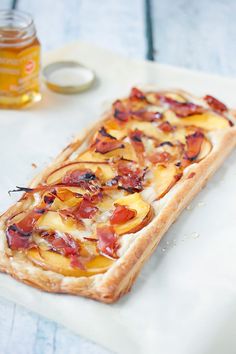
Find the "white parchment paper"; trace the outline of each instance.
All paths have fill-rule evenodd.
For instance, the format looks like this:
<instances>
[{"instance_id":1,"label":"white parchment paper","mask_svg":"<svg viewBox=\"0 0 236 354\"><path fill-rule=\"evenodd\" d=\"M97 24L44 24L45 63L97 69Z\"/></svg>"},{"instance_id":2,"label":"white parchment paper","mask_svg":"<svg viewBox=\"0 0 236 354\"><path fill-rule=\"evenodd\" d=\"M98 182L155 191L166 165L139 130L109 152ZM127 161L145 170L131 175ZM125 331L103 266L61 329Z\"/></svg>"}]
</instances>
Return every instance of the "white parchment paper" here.
<instances>
[{"instance_id":1,"label":"white parchment paper","mask_svg":"<svg viewBox=\"0 0 236 354\"><path fill-rule=\"evenodd\" d=\"M149 262L145 266L130 294L113 305L104 305L91 300L65 295L47 294L22 284L5 275L0 275L0 295L47 317L61 323L76 332L99 343L117 353L142 354L210 354L235 353L236 343L235 329L236 325L236 155L235 151L228 159L204 189L170 229ZM75 43L46 56L45 63L58 59L75 59L95 69L98 79L93 89L83 94L67 96L55 94L44 89L42 102L26 110L18 111L0 111L0 170L0 208L2 212L17 198L8 196L7 191L17 185L27 185L28 181L41 169L68 143L76 133L98 118L109 102L120 96L126 95L133 85L153 84L158 88L171 88L180 87L201 95L208 93L215 95L236 108L236 81L149 62L133 61L83 43ZM33 170L31 163L36 163L39 167Z\"/></svg>"}]
</instances>

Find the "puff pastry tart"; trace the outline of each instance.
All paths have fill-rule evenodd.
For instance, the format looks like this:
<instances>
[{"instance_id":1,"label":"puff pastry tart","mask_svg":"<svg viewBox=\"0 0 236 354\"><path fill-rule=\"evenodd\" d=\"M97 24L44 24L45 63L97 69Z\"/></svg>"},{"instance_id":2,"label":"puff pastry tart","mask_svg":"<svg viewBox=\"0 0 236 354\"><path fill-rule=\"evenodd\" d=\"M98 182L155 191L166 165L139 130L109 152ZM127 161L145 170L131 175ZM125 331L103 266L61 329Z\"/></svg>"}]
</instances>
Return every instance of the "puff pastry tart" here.
<instances>
[{"instance_id":1,"label":"puff pastry tart","mask_svg":"<svg viewBox=\"0 0 236 354\"><path fill-rule=\"evenodd\" d=\"M51 166L33 180L29 188L18 187L17 190L25 192L20 200L0 217L1 228L0 269L21 281L49 292L59 292L85 296L105 302L113 302L129 291L142 266L151 254L168 228L224 160L236 143L236 131L234 127L234 115L226 106L215 98L208 95L200 99L181 91L144 92L134 87L128 97L115 101L103 119L82 139L77 139L64 150Z\"/></svg>"}]
</instances>

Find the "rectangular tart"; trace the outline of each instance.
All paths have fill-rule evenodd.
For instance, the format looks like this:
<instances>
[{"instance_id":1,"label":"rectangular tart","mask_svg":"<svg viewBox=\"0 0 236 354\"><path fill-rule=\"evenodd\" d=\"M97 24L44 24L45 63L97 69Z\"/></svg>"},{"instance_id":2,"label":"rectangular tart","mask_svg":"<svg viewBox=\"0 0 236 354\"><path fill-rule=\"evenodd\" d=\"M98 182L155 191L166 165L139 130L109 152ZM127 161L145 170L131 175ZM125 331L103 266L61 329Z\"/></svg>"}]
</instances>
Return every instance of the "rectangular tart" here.
<instances>
[{"instance_id":1,"label":"rectangular tart","mask_svg":"<svg viewBox=\"0 0 236 354\"><path fill-rule=\"evenodd\" d=\"M0 251L0 270L27 284L49 292L65 293L84 296L108 303L113 302L129 291L143 265L155 249L165 232L191 200L201 189L234 147L236 140L236 133L234 112L221 102L209 94L202 98L197 98L181 90L159 91L143 91L134 87L128 97L115 101L110 109L83 139L77 139L67 147L63 151L50 166L33 180L28 188L18 187L15 191L24 192L19 201L0 217L1 240Z\"/></svg>"}]
</instances>

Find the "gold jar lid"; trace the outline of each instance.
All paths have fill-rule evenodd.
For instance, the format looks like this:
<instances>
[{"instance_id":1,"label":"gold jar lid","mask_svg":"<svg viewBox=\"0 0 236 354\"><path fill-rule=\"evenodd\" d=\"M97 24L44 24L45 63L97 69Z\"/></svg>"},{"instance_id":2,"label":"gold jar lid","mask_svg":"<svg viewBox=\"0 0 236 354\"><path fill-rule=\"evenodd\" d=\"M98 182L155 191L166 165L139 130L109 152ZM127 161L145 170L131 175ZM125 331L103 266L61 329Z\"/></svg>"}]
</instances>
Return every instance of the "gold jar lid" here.
<instances>
[{"instance_id":1,"label":"gold jar lid","mask_svg":"<svg viewBox=\"0 0 236 354\"><path fill-rule=\"evenodd\" d=\"M54 62L45 66L42 72L44 80L48 88L56 92L66 94L71 94L85 91L91 87L95 80L95 73L90 69L86 67L78 62L74 61L57 61L59 62Z\"/></svg>"}]
</instances>

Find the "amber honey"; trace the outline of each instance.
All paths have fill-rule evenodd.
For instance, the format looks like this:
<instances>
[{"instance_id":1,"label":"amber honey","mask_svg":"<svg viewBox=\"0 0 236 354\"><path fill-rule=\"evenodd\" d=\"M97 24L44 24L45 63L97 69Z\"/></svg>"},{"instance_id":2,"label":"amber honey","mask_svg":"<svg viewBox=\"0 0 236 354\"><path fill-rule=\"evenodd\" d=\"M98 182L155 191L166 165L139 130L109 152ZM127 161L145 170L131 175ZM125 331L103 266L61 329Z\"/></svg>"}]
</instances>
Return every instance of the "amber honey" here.
<instances>
[{"instance_id":1,"label":"amber honey","mask_svg":"<svg viewBox=\"0 0 236 354\"><path fill-rule=\"evenodd\" d=\"M35 27L32 18L28 14L14 10L10 11L0 11L0 108L20 108L24 106L37 101L41 99L40 86L40 80L39 76L40 70L40 44L36 35Z\"/></svg>"}]
</instances>

